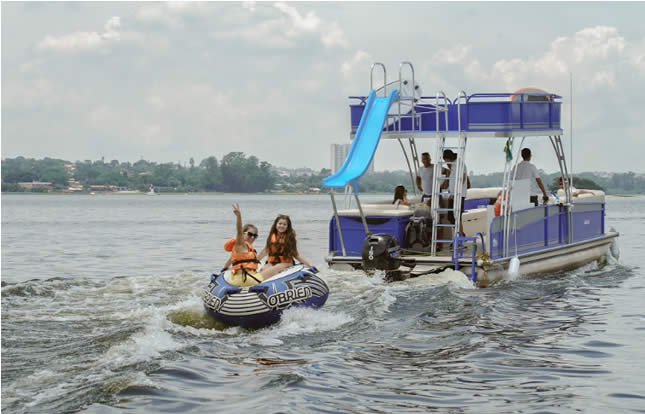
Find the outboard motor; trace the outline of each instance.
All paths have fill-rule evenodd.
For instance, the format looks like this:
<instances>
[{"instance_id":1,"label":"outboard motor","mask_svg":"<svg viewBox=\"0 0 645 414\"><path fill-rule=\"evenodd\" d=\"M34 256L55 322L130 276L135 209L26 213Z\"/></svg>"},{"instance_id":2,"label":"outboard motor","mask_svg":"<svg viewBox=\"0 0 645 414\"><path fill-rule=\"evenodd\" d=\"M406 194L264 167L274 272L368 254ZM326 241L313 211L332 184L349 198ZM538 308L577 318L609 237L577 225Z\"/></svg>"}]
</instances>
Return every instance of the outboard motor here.
<instances>
[{"instance_id":1,"label":"outboard motor","mask_svg":"<svg viewBox=\"0 0 645 414\"><path fill-rule=\"evenodd\" d=\"M412 218L411 216L405 230L405 245L407 249L418 251L431 251L432 223L432 218L430 210L426 207L420 207L414 210Z\"/></svg>"},{"instance_id":2,"label":"outboard motor","mask_svg":"<svg viewBox=\"0 0 645 414\"><path fill-rule=\"evenodd\" d=\"M395 236L388 234L374 234L365 238L362 247L362 268L367 271L376 269L379 270L395 270L399 268L401 263L400 256L401 253L398 240Z\"/></svg>"}]
</instances>

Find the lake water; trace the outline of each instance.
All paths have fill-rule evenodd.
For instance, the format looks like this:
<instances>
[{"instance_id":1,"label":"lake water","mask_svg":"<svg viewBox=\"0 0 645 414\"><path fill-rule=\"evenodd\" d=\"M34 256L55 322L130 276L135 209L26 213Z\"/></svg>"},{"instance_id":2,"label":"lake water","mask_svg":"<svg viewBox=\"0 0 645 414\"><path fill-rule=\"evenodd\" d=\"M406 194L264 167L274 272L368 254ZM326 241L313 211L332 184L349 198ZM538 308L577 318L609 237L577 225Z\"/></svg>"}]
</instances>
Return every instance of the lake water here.
<instances>
[{"instance_id":1,"label":"lake water","mask_svg":"<svg viewBox=\"0 0 645 414\"><path fill-rule=\"evenodd\" d=\"M331 204L327 196L111 195L2 195L2 413L97 413L310 412L333 413L358 412L589 413L645 412L645 272L641 262L645 245L645 197L607 199L607 224L620 232L621 261L538 278L523 278L484 289L473 288L459 274L448 272L390 284L358 272L333 272L324 266ZM228 257L221 247L234 231L233 201L241 204L244 221L256 223L261 233L255 247L262 246L275 214L289 214L294 222L301 254L316 264L332 290L327 304L321 310L297 309L287 311L278 325L254 331L221 326L204 314L199 293Z\"/></svg>"}]
</instances>

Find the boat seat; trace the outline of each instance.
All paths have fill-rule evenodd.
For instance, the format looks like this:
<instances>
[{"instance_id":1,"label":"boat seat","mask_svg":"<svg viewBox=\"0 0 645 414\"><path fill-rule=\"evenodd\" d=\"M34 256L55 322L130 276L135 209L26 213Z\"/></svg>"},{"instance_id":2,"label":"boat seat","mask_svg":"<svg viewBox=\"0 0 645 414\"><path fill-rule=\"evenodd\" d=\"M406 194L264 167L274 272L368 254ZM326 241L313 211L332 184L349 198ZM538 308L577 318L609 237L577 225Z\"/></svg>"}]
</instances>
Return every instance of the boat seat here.
<instances>
[{"instance_id":1,"label":"boat seat","mask_svg":"<svg viewBox=\"0 0 645 414\"><path fill-rule=\"evenodd\" d=\"M362 205L363 213L367 216L373 216L396 217L409 216L413 214L414 210L407 206L400 206L397 210L393 205L389 204L390 205ZM360 212L358 208L350 209L338 210L338 216L353 216L360 217Z\"/></svg>"},{"instance_id":2,"label":"boat seat","mask_svg":"<svg viewBox=\"0 0 645 414\"><path fill-rule=\"evenodd\" d=\"M488 208L479 208L463 211L461 219L465 236L472 237L479 232L486 236L488 234L487 217L487 212Z\"/></svg>"}]
</instances>

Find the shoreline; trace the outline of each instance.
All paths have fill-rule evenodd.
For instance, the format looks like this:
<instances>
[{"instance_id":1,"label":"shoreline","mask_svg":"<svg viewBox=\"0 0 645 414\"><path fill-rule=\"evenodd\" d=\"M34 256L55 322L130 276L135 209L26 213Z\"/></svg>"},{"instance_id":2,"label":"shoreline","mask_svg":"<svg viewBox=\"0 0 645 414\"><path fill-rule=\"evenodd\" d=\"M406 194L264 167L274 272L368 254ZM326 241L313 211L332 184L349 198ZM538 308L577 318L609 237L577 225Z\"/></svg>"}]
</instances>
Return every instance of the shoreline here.
<instances>
[{"instance_id":1,"label":"shoreline","mask_svg":"<svg viewBox=\"0 0 645 414\"><path fill-rule=\"evenodd\" d=\"M92 193L86 192L65 192L61 191L43 192L32 192L26 191L24 192L2 192L2 195L47 195L92 196L104 195L105 196L139 196L154 195L144 192L96 192ZM317 193L295 192L249 193L210 192L162 192L153 194L156 196L159 195L169 196L180 195L265 195L269 196L274 195L286 195L290 196L297 195L322 195L326 196L329 193ZM364 194L386 194L384 193L361 193Z\"/></svg>"},{"instance_id":2,"label":"shoreline","mask_svg":"<svg viewBox=\"0 0 645 414\"><path fill-rule=\"evenodd\" d=\"M279 195L290 196L305 195L326 196L330 193L322 192L318 193L298 192L284 192L254 193L240 193L218 192L167 192L151 194L144 192L129 191L119 192L65 192L61 191L43 192L32 192L27 191L23 192L2 192L1 195L46 195L57 196L61 195L70 196L95 196L99 195L106 196L135 196L162 195L166 196L189 195L219 195L223 196L232 195L259 195L274 196ZM607 194L606 192L605 197L627 198L634 197L645 196L645 193L641 194L637 193L633 194ZM375 192L363 192L362 195L380 195L391 196L391 193Z\"/></svg>"}]
</instances>

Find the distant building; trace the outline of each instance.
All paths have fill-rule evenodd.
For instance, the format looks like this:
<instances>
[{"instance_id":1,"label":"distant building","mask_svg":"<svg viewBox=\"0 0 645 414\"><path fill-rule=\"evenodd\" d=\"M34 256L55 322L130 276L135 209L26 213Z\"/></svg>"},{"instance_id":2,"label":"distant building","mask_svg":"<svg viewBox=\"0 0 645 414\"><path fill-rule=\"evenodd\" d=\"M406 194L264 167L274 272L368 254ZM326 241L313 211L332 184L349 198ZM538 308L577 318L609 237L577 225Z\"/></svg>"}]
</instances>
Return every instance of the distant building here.
<instances>
[{"instance_id":1,"label":"distant building","mask_svg":"<svg viewBox=\"0 0 645 414\"><path fill-rule=\"evenodd\" d=\"M330 167L332 174L338 171L338 170L342 165L347 157L347 155L351 146L351 142L346 144L331 144L330 157ZM366 174L374 173L374 161L373 159L368 167Z\"/></svg>"},{"instance_id":2,"label":"distant building","mask_svg":"<svg viewBox=\"0 0 645 414\"><path fill-rule=\"evenodd\" d=\"M18 182L17 185L27 190L38 189L44 189L49 192L54 190L53 189L53 184L49 182L45 182L34 181L30 182Z\"/></svg>"},{"instance_id":3,"label":"distant building","mask_svg":"<svg viewBox=\"0 0 645 414\"><path fill-rule=\"evenodd\" d=\"M310 176L314 175L314 171L309 168L305 167L301 168L297 168L293 170L292 175L298 177L306 176Z\"/></svg>"},{"instance_id":4,"label":"distant building","mask_svg":"<svg viewBox=\"0 0 645 414\"><path fill-rule=\"evenodd\" d=\"M115 185L90 185L89 188L90 191L101 191L105 192L110 191L118 191L119 187Z\"/></svg>"},{"instance_id":5,"label":"distant building","mask_svg":"<svg viewBox=\"0 0 645 414\"><path fill-rule=\"evenodd\" d=\"M68 186L66 190L64 191L69 192L74 192L83 191L83 186L81 183L74 179L70 178L68 181Z\"/></svg>"}]
</instances>

